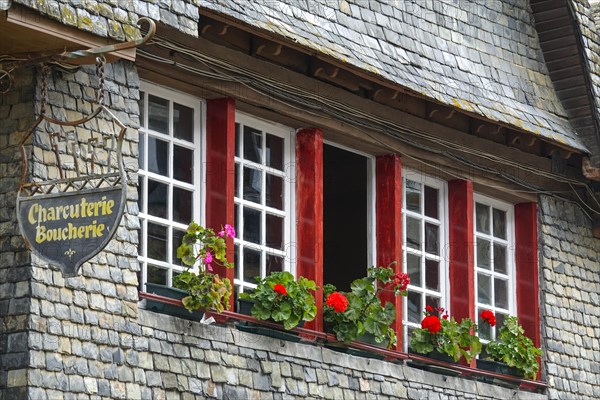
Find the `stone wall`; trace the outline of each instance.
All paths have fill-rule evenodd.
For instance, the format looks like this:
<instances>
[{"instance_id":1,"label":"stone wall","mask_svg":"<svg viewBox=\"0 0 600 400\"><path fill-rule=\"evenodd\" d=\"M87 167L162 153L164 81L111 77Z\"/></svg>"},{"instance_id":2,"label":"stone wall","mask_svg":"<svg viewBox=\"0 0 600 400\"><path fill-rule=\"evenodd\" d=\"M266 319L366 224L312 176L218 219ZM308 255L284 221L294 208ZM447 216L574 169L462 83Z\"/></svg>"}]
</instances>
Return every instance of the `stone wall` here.
<instances>
[{"instance_id":1,"label":"stone wall","mask_svg":"<svg viewBox=\"0 0 600 400\"><path fill-rule=\"evenodd\" d=\"M34 76L31 70L17 72L13 86L13 90L0 96L0 388L6 388L6 397L2 398L2 390L0 390L0 399L20 398L25 391L26 381L26 369L29 359L27 341L27 319L30 307L29 292L29 269L30 257L18 228L15 209L17 195L21 174L21 156L18 145L24 133L33 121L34 111Z\"/></svg>"},{"instance_id":2,"label":"stone wall","mask_svg":"<svg viewBox=\"0 0 600 400\"><path fill-rule=\"evenodd\" d=\"M316 398L339 399L386 399L390 398L413 399L493 399L512 398L543 399L544 395L516 391L458 377L450 377L384 361L344 354L318 346L281 340L242 332L234 328L204 325L147 311L140 309L138 321L142 335L133 339L133 349L124 349L125 366L130 363L132 371L128 378L141 385L141 399L192 399L196 398L251 399Z\"/></svg>"},{"instance_id":3,"label":"stone wall","mask_svg":"<svg viewBox=\"0 0 600 400\"><path fill-rule=\"evenodd\" d=\"M137 144L139 81L135 67L130 62L117 62L105 66L106 84L106 98L116 116L129 127L123 147L124 161L129 178L126 213L113 239L105 249L81 268L79 276L65 279L61 273L25 250L16 221L15 203L20 175L20 158L17 144L33 121L35 91L38 111L40 107L39 86L34 83L31 72L26 76L18 76L15 89L1 98L0 166L1 170L0 213L1 252L0 275L0 313L2 332L0 343L2 362L0 372L0 400L22 399L26 389L31 399L66 399L69 393L85 392L92 395L101 391L100 379L112 380L109 389L113 394L128 393L126 398L136 398L140 388L126 379L131 370L116 369L123 356L122 350L131 346L131 338L140 334L136 321L138 296L137 285L137 248L139 223L137 219ZM95 107L94 101L98 84L93 65L72 73L53 71L48 80L48 113L61 120L74 120L90 114ZM46 135L38 130L33 136L31 154L31 175L34 180L44 180L56 176L56 163ZM110 118L105 116L89 122L88 128L98 133L112 127Z\"/></svg>"},{"instance_id":4,"label":"stone wall","mask_svg":"<svg viewBox=\"0 0 600 400\"><path fill-rule=\"evenodd\" d=\"M573 204L543 196L540 199L540 274L542 337L544 371L549 385L548 395L549 399L596 399L600 398L600 240L593 237L591 220Z\"/></svg>"}]
</instances>

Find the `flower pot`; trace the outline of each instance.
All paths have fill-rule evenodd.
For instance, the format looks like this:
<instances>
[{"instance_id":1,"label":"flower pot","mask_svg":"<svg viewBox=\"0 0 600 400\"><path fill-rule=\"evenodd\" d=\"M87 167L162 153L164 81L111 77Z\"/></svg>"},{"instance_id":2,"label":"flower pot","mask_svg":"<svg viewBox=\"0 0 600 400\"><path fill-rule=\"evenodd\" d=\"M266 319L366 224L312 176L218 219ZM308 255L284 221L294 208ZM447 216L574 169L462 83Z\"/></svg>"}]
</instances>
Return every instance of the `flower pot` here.
<instances>
[{"instance_id":1,"label":"flower pot","mask_svg":"<svg viewBox=\"0 0 600 400\"><path fill-rule=\"evenodd\" d=\"M282 323L281 326L281 330L276 329L250 322L244 321L240 321L235 324L236 328L241 331L275 338L295 342L299 342L301 339L298 334L299 333L284 330ZM251 310L254 304L254 300L241 299L237 299L237 312L244 315L252 315ZM304 326L304 321L302 320L298 325L300 328ZM281 323L272 320L267 321L279 324Z\"/></svg>"},{"instance_id":2,"label":"flower pot","mask_svg":"<svg viewBox=\"0 0 600 400\"><path fill-rule=\"evenodd\" d=\"M504 363L490 360L477 359L476 364L478 369L490 371L506 375L509 375L521 378L523 377L517 368L511 367ZM487 376L478 376L477 380L487 383L509 388L516 388L520 386L520 382L511 380L503 379L499 377Z\"/></svg>"},{"instance_id":3,"label":"flower pot","mask_svg":"<svg viewBox=\"0 0 600 400\"><path fill-rule=\"evenodd\" d=\"M190 312L182 306L176 306L149 299L146 299L146 309L152 311L173 316L195 321L200 321L204 314L202 311L198 311ZM180 300L189 295L188 292L175 288L153 283L146 283L146 292L174 299Z\"/></svg>"}]
</instances>

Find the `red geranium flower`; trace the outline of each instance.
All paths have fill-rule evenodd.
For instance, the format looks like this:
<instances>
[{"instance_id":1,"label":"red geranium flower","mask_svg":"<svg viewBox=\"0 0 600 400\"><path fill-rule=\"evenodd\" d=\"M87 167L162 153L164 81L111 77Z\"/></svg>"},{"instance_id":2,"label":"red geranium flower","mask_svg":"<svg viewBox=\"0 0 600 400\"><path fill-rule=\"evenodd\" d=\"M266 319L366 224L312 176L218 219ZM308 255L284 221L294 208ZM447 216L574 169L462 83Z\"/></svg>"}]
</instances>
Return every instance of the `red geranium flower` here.
<instances>
[{"instance_id":1,"label":"red geranium flower","mask_svg":"<svg viewBox=\"0 0 600 400\"><path fill-rule=\"evenodd\" d=\"M334 309L337 313L345 311L348 305L348 301L345 295L341 293L337 292L333 292L328 296L326 300L326 304Z\"/></svg>"},{"instance_id":2,"label":"red geranium flower","mask_svg":"<svg viewBox=\"0 0 600 400\"><path fill-rule=\"evenodd\" d=\"M427 329L432 333L437 333L441 328L441 324L440 320L437 316L433 315L425 317L422 321L421 324L422 329Z\"/></svg>"},{"instance_id":3,"label":"red geranium flower","mask_svg":"<svg viewBox=\"0 0 600 400\"><path fill-rule=\"evenodd\" d=\"M426 312L429 313L433 313L434 310L433 309L430 305L427 305L425 308Z\"/></svg>"},{"instance_id":4,"label":"red geranium flower","mask_svg":"<svg viewBox=\"0 0 600 400\"><path fill-rule=\"evenodd\" d=\"M287 295L287 291L284 285L278 283L278 284L275 285L273 289L275 289L273 290L279 294L284 295L284 296Z\"/></svg>"},{"instance_id":5,"label":"red geranium flower","mask_svg":"<svg viewBox=\"0 0 600 400\"><path fill-rule=\"evenodd\" d=\"M492 327L496 325L496 318L493 312L489 310L483 310L480 315L482 319L488 323Z\"/></svg>"}]
</instances>

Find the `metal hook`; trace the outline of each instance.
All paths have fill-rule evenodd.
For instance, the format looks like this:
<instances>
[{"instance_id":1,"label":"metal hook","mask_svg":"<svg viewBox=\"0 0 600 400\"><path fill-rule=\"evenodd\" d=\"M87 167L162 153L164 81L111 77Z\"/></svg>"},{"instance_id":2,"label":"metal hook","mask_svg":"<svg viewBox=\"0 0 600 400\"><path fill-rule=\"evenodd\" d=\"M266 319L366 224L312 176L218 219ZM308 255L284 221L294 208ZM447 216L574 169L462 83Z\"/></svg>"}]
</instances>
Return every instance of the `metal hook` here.
<instances>
[{"instance_id":1,"label":"metal hook","mask_svg":"<svg viewBox=\"0 0 600 400\"><path fill-rule=\"evenodd\" d=\"M60 55L60 57L70 59L108 53L132 48L146 44L150 40L152 39L156 31L156 25L154 21L146 17L141 17L138 21L138 25L141 30L141 22L148 22L148 31L145 36L137 40L120 43L112 45L109 45L93 49L72 51L73 52L66 52Z\"/></svg>"}]
</instances>

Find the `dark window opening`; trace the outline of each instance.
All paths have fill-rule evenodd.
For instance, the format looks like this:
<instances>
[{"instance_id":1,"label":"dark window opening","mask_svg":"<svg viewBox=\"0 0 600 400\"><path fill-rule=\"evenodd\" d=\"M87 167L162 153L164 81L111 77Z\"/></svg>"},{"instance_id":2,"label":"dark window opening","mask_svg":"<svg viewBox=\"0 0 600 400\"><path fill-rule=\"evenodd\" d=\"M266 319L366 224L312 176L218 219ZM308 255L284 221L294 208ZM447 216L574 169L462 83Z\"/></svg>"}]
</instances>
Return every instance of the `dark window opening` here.
<instances>
[{"instance_id":1,"label":"dark window opening","mask_svg":"<svg viewBox=\"0 0 600 400\"><path fill-rule=\"evenodd\" d=\"M323 156L323 190L324 212L323 224L324 234L324 282L333 284L340 290L349 292L351 281L365 276L368 265L368 197L367 188L368 158L333 146L324 145Z\"/></svg>"}]
</instances>

